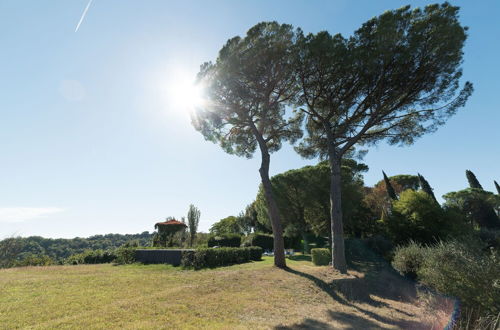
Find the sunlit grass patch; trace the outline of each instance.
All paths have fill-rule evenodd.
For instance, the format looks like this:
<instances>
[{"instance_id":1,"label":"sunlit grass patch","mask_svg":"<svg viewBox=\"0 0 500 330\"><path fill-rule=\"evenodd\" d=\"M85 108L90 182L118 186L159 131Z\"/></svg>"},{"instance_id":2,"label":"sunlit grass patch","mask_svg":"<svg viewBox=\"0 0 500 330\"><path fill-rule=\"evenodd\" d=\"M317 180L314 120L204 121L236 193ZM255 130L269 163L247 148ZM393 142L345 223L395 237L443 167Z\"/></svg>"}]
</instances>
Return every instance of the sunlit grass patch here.
<instances>
[{"instance_id":1,"label":"sunlit grass patch","mask_svg":"<svg viewBox=\"0 0 500 330\"><path fill-rule=\"evenodd\" d=\"M349 281L364 274L353 271L347 277L334 272L328 267L315 267L305 258L288 259L289 270L274 268L272 258L264 257L262 261L212 269L194 271L166 265L142 265L138 264L122 266L104 265L34 267L0 270L0 328L135 328L227 328L270 328L312 324L339 327L355 327L369 325L373 327L397 328L402 324L419 324L420 309L413 306L411 301L398 301L374 295L369 301L351 301L341 290L337 291L336 281Z\"/></svg>"}]
</instances>

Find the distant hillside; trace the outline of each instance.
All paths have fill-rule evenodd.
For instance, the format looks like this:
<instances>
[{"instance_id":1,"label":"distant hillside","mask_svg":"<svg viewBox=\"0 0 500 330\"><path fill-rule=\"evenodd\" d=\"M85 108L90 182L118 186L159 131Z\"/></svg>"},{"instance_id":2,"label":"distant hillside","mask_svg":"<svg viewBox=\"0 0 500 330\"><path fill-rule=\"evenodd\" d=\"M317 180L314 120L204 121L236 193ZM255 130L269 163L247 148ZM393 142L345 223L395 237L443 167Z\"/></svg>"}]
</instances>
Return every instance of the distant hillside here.
<instances>
[{"instance_id":1,"label":"distant hillside","mask_svg":"<svg viewBox=\"0 0 500 330\"><path fill-rule=\"evenodd\" d=\"M101 249L106 250L116 248L128 242L136 242L142 246L148 246L151 244L152 234L146 231L139 234L116 234L96 235L86 238L77 237L72 239L57 239L45 238L38 236L34 236L23 238L20 237L15 239L20 241L22 246L20 258L28 254L46 255L56 260L61 260L73 254L80 253L86 250L94 250Z\"/></svg>"}]
</instances>

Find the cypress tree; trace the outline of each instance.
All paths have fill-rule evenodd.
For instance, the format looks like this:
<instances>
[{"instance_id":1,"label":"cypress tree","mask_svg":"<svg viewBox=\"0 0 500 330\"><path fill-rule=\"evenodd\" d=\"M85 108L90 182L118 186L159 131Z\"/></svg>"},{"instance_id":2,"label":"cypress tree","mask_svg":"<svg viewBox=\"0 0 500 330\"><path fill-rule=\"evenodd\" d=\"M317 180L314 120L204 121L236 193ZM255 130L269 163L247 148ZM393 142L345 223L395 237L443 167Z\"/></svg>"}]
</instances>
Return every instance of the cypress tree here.
<instances>
[{"instance_id":1,"label":"cypress tree","mask_svg":"<svg viewBox=\"0 0 500 330\"><path fill-rule=\"evenodd\" d=\"M385 183L387 192L389 196L392 200L396 200L398 199L395 191L389 179L384 171L382 171L383 173Z\"/></svg>"},{"instance_id":2,"label":"cypress tree","mask_svg":"<svg viewBox=\"0 0 500 330\"><path fill-rule=\"evenodd\" d=\"M420 184L421 189L432 197L437 204L438 202L433 192L433 190L429 183L428 182L422 175L418 173L418 176Z\"/></svg>"},{"instance_id":3,"label":"cypress tree","mask_svg":"<svg viewBox=\"0 0 500 330\"><path fill-rule=\"evenodd\" d=\"M476 177L472 171L468 170L466 170L466 176L469 183L470 188L475 188L483 190L483 188Z\"/></svg>"},{"instance_id":4,"label":"cypress tree","mask_svg":"<svg viewBox=\"0 0 500 330\"><path fill-rule=\"evenodd\" d=\"M494 182L495 186L498 193L500 196L500 186L495 180Z\"/></svg>"}]
</instances>

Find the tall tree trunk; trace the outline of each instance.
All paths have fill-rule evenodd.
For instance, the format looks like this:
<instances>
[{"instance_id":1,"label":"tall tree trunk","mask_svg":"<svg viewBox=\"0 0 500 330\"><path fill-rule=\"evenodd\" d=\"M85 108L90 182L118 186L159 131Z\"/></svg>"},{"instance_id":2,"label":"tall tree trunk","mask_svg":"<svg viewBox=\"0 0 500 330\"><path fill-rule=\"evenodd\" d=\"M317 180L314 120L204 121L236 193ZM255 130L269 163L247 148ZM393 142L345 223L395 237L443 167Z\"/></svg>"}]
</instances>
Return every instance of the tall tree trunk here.
<instances>
[{"instance_id":1,"label":"tall tree trunk","mask_svg":"<svg viewBox=\"0 0 500 330\"><path fill-rule=\"evenodd\" d=\"M268 210L268 212L271 222L274 239L274 265L281 268L286 268L286 263L284 249L283 231L278 207L273 194L271 182L269 176L270 155L267 149L261 146L261 151L262 157L261 166L259 170L262 182Z\"/></svg>"},{"instance_id":2,"label":"tall tree trunk","mask_svg":"<svg viewBox=\"0 0 500 330\"><path fill-rule=\"evenodd\" d=\"M331 133L327 132L328 144L328 153L331 173L330 192L330 210L331 224L332 246L332 267L344 274L347 273L347 268L345 256L343 225L343 220L341 204L341 160L342 156L339 151L335 149Z\"/></svg>"}]
</instances>

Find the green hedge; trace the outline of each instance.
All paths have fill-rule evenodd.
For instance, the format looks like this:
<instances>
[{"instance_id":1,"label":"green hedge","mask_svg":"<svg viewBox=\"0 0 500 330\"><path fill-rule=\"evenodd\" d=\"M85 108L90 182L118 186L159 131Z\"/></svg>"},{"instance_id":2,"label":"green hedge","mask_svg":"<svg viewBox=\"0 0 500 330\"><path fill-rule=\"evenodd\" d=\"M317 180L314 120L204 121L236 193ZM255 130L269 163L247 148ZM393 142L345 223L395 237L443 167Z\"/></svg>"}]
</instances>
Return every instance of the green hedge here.
<instances>
[{"instance_id":1,"label":"green hedge","mask_svg":"<svg viewBox=\"0 0 500 330\"><path fill-rule=\"evenodd\" d=\"M266 251L267 250L271 251L274 250L274 240L272 235L266 234L253 234L249 239L250 246L254 246L262 248L262 250Z\"/></svg>"},{"instance_id":2,"label":"green hedge","mask_svg":"<svg viewBox=\"0 0 500 330\"><path fill-rule=\"evenodd\" d=\"M66 259L65 263L74 265L83 264L94 264L109 263L113 262L116 258L116 254L112 251L96 250L88 250L82 253L72 255Z\"/></svg>"},{"instance_id":3,"label":"green hedge","mask_svg":"<svg viewBox=\"0 0 500 330\"><path fill-rule=\"evenodd\" d=\"M229 234L225 235L211 236L208 240L208 247L212 247L216 246L223 247L240 247L241 243L241 236L236 234Z\"/></svg>"},{"instance_id":4,"label":"green hedge","mask_svg":"<svg viewBox=\"0 0 500 330\"><path fill-rule=\"evenodd\" d=\"M192 251L182 251L182 259L181 263L183 267L198 269L207 268L211 268L228 265L260 260L262 255L262 249L258 247L234 248L228 247L222 248L205 248Z\"/></svg>"},{"instance_id":5,"label":"green hedge","mask_svg":"<svg viewBox=\"0 0 500 330\"><path fill-rule=\"evenodd\" d=\"M136 262L135 253L137 247L121 247L115 250L116 255L116 259L114 261L118 264L131 264Z\"/></svg>"},{"instance_id":6,"label":"green hedge","mask_svg":"<svg viewBox=\"0 0 500 330\"><path fill-rule=\"evenodd\" d=\"M312 259L313 264L317 265L318 266L328 265L330 263L331 259L331 253L329 249L325 248L313 248L315 249L311 249Z\"/></svg>"}]
</instances>

